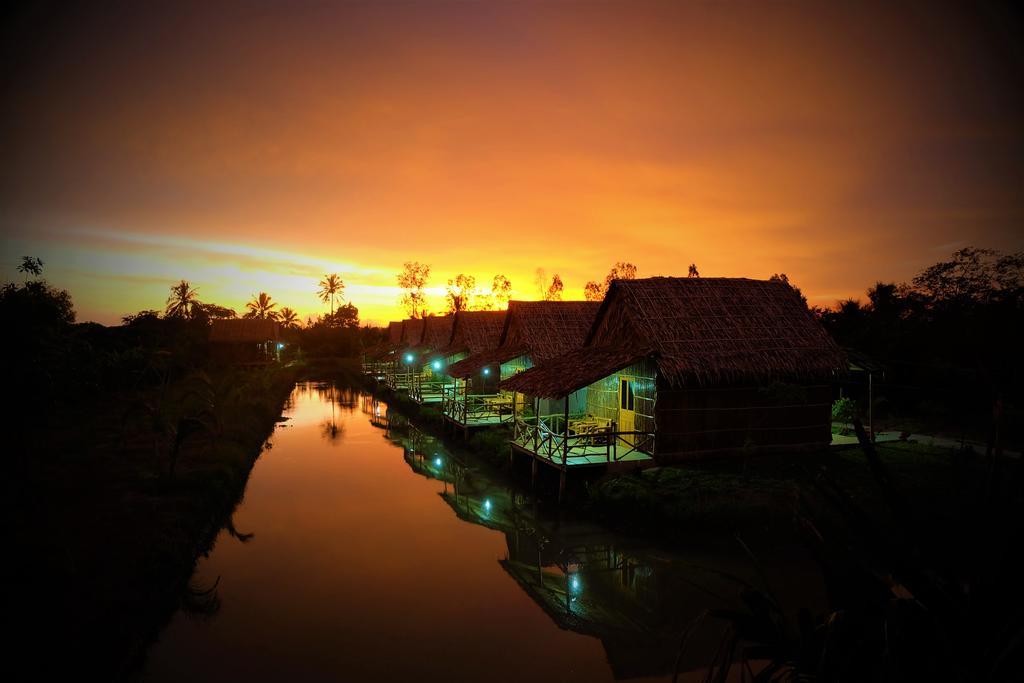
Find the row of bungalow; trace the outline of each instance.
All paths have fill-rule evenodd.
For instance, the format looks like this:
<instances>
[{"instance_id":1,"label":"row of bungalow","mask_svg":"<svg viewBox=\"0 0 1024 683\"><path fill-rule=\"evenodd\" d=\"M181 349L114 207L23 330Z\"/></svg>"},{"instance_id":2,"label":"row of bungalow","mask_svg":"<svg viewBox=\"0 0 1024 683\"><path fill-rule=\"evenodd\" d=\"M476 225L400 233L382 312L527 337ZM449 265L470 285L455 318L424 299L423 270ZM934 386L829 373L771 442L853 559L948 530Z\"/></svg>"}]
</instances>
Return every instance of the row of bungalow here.
<instances>
[{"instance_id":1,"label":"row of bungalow","mask_svg":"<svg viewBox=\"0 0 1024 683\"><path fill-rule=\"evenodd\" d=\"M422 404L440 405L446 421L467 436L471 431L502 424L511 429L511 451L561 469L563 486L566 470L577 467L633 468L716 455L822 448L830 443L832 386L846 366L842 352L788 283L737 278L655 278L613 281L603 302L510 301L507 311L467 312L390 323L388 340L366 356L363 370Z\"/></svg>"}]
</instances>

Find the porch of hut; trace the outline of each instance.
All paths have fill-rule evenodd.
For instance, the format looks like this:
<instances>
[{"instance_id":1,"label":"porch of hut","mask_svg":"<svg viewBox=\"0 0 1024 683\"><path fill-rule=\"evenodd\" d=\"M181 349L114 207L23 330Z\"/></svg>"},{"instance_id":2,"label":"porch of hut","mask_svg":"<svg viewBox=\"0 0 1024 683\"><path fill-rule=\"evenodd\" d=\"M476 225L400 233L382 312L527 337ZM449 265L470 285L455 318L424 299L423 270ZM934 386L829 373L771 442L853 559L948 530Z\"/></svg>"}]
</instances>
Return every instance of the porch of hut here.
<instances>
[{"instance_id":1,"label":"porch of hut","mask_svg":"<svg viewBox=\"0 0 1024 683\"><path fill-rule=\"evenodd\" d=\"M653 466L657 370L652 361L642 356L610 350L589 349L585 352L577 351L539 366L531 371L508 379L501 384L516 395L510 456L520 453L531 457L534 478L538 462L560 469L560 494L564 489L566 472L573 468L602 467L609 470L642 468Z\"/></svg>"},{"instance_id":2,"label":"porch of hut","mask_svg":"<svg viewBox=\"0 0 1024 683\"><path fill-rule=\"evenodd\" d=\"M457 376L452 373L457 363L473 355L477 355L496 348L503 328L506 311L463 311L455 314L450 345L445 351L450 362L446 371L453 381L443 387L442 406L446 422L462 432L465 438L474 429L511 421L511 407L503 404L497 386L500 379L496 365L488 365L472 375Z\"/></svg>"},{"instance_id":3,"label":"porch of hut","mask_svg":"<svg viewBox=\"0 0 1024 683\"><path fill-rule=\"evenodd\" d=\"M792 289L784 282L725 278L654 278L613 282L583 347L502 382L503 388L533 396L536 414L517 417L511 449L560 468L562 473L575 464L613 463L633 456L648 465L707 457L824 450L830 441L831 382L845 369L845 356Z\"/></svg>"},{"instance_id":4,"label":"porch of hut","mask_svg":"<svg viewBox=\"0 0 1024 683\"><path fill-rule=\"evenodd\" d=\"M413 350L421 338L424 324L422 319L405 319L403 323L402 339L396 348L386 380L387 385L393 392L408 391L413 382L413 377L417 370L416 362L419 355Z\"/></svg>"},{"instance_id":5,"label":"porch of hut","mask_svg":"<svg viewBox=\"0 0 1024 683\"><path fill-rule=\"evenodd\" d=\"M391 321L389 325L385 340L373 348L364 351L362 359L362 373L378 381L385 381L392 361L392 356L397 345L401 342L402 332L402 321Z\"/></svg>"},{"instance_id":6,"label":"porch of hut","mask_svg":"<svg viewBox=\"0 0 1024 683\"><path fill-rule=\"evenodd\" d=\"M450 367L449 374L467 384L483 385L484 391L468 396L464 402L465 421L481 426L512 424L516 413L526 411L528 407L524 396L501 388L500 382L545 361L581 346L592 324L599 307L599 303L582 301L510 301L497 348L483 351L471 355ZM497 377L497 388L491 386Z\"/></svg>"},{"instance_id":7,"label":"porch of hut","mask_svg":"<svg viewBox=\"0 0 1024 683\"><path fill-rule=\"evenodd\" d=\"M445 388L453 384L453 380L447 373L450 356L443 351L450 342L455 316L450 314L443 316L431 316L424 319L424 327L420 344L413 351L417 356L418 369L411 379L409 394L412 400L422 405L443 403Z\"/></svg>"}]
</instances>

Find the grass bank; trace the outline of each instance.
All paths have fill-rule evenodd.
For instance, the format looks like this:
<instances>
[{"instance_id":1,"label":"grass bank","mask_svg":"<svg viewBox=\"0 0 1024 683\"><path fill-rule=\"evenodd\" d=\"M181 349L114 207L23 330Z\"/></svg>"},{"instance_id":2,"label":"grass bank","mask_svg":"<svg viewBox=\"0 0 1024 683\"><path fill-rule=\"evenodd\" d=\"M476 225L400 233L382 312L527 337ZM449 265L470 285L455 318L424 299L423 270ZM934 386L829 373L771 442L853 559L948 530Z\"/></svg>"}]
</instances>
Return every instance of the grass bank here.
<instances>
[{"instance_id":1,"label":"grass bank","mask_svg":"<svg viewBox=\"0 0 1024 683\"><path fill-rule=\"evenodd\" d=\"M208 550L243 495L249 473L274 427L300 368L276 366L265 370L243 372L226 370L197 373L139 391L100 396L55 415L47 432L32 435L27 467L5 499L17 564L10 568L17 591L12 612L18 627L13 652L34 681L71 673L115 680L131 676L148 644L180 606L200 610L214 608L213 595L186 591L197 558Z\"/></svg>"},{"instance_id":2,"label":"grass bank","mask_svg":"<svg viewBox=\"0 0 1024 683\"><path fill-rule=\"evenodd\" d=\"M856 444L813 454L793 456L764 456L741 460L718 460L654 468L631 474L609 476L589 484L585 507L606 523L641 533L663 535L681 539L706 532L753 534L793 529L798 512L803 514L808 503L823 510L822 483L834 484L849 502L879 522L886 522L891 512L864 452ZM960 504L974 494L962 485L986 467L978 457L949 448L911 442L888 442L875 447L887 471L894 491L898 491L913 516L922 522L936 522L953 518Z\"/></svg>"}]
</instances>

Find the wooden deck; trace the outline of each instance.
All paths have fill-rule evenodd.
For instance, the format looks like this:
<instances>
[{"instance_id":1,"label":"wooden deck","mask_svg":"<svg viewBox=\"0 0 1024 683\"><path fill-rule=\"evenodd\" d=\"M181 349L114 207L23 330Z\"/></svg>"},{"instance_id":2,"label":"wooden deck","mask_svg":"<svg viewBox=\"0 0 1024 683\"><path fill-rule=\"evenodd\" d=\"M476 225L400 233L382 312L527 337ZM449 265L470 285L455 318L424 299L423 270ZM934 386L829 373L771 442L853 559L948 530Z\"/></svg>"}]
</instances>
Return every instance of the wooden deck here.
<instances>
[{"instance_id":1,"label":"wooden deck","mask_svg":"<svg viewBox=\"0 0 1024 683\"><path fill-rule=\"evenodd\" d=\"M488 428L503 425L511 426L513 417L511 397L499 394L475 395L465 395L454 392L449 388L445 393L443 402L445 419L456 428L462 430L466 436L470 430L482 428Z\"/></svg>"},{"instance_id":2,"label":"wooden deck","mask_svg":"<svg viewBox=\"0 0 1024 683\"><path fill-rule=\"evenodd\" d=\"M613 424L604 425L585 418L570 420L570 430L552 428L551 417L557 420L561 416L547 416L530 423L520 418L515 420L513 438L510 443L513 450L526 454L562 470L579 467L607 466L611 469L653 465L654 461L650 453L653 449L653 434L645 432L624 432L615 430Z\"/></svg>"}]
</instances>

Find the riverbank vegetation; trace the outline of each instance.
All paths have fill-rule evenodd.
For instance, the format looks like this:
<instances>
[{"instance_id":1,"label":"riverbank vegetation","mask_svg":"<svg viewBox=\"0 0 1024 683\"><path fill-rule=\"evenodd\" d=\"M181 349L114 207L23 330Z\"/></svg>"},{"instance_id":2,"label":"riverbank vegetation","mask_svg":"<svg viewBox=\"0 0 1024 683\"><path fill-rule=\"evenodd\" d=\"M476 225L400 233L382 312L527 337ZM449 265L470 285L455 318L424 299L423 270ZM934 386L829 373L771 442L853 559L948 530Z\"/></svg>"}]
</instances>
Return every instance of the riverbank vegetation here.
<instances>
[{"instance_id":1,"label":"riverbank vegetation","mask_svg":"<svg viewBox=\"0 0 1024 683\"><path fill-rule=\"evenodd\" d=\"M71 295L46 283L37 267L23 284L7 283L0 294L0 318L4 324L2 370L11 387L6 475L3 479L3 518L12 561L4 567L6 586L16 586L8 611L17 627L11 646L19 661L30 662L39 677L91 671L111 680L127 675L164 623L180 608L201 612L216 609L216 593L188 585L197 557L207 552L221 527L233 528L230 514L242 497L250 469L265 446L297 377L323 373L351 380L358 372L357 352L363 332L357 326L335 327L332 321L288 334L292 340L309 341L308 347L290 343L283 362L245 371L212 361L207 336L211 319L233 316L227 308L200 301L194 288L185 281L174 286L165 314L149 311L127 316L118 327L76 323ZM262 297L264 312L272 309L269 297Z\"/></svg>"}]
</instances>

